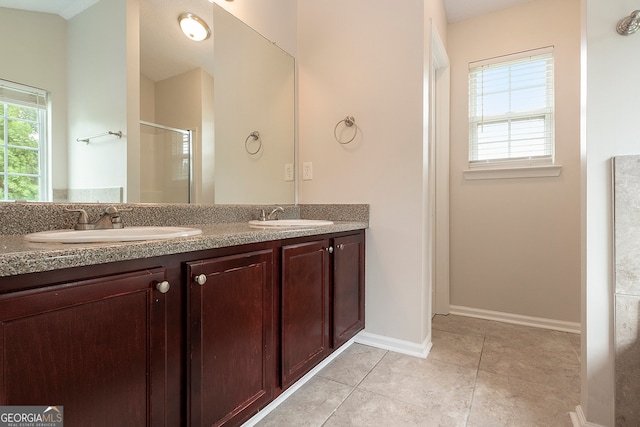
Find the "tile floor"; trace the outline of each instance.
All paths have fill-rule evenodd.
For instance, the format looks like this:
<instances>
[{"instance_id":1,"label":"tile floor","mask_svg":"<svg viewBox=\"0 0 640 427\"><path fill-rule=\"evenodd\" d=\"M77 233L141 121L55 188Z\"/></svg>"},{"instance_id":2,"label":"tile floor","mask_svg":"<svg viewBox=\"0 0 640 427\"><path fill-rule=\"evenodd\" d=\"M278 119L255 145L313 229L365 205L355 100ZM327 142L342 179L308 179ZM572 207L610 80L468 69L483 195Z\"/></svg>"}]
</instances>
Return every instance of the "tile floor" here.
<instances>
[{"instance_id":1,"label":"tile floor","mask_svg":"<svg viewBox=\"0 0 640 427\"><path fill-rule=\"evenodd\" d=\"M426 360L358 344L353 345L256 425L263 427L394 426L465 426L469 427L518 426L572 426L569 414L579 404L580 372L580 339L579 335L458 316L451 315L434 317L432 337L433 347Z\"/></svg>"}]
</instances>

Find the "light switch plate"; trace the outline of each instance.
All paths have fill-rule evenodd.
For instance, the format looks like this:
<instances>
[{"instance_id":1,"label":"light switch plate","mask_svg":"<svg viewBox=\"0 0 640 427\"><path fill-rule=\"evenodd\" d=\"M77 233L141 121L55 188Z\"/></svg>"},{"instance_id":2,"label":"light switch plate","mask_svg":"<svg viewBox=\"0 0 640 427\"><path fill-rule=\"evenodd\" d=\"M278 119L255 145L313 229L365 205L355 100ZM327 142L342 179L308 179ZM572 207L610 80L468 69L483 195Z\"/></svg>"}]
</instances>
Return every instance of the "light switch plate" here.
<instances>
[{"instance_id":1,"label":"light switch plate","mask_svg":"<svg viewBox=\"0 0 640 427\"><path fill-rule=\"evenodd\" d=\"M312 180L313 178L313 173L312 162L306 162L304 163L303 164L303 180Z\"/></svg>"},{"instance_id":2,"label":"light switch plate","mask_svg":"<svg viewBox=\"0 0 640 427\"><path fill-rule=\"evenodd\" d=\"M293 181L294 179L294 165L292 164L285 164L284 180L287 181Z\"/></svg>"}]
</instances>

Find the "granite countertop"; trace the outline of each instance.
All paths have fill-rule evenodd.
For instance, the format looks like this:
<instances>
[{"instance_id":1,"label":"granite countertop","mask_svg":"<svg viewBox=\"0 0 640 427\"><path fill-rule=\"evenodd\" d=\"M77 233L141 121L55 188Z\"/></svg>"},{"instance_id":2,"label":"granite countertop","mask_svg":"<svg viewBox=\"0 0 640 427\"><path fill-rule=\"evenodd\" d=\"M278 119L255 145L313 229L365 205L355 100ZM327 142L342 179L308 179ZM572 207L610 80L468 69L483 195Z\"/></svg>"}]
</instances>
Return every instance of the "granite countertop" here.
<instances>
[{"instance_id":1,"label":"granite countertop","mask_svg":"<svg viewBox=\"0 0 640 427\"><path fill-rule=\"evenodd\" d=\"M276 240L363 229L368 227L368 222L352 221L334 221L333 225L305 229L295 228L264 229L250 227L247 222L208 224L195 224L186 226L202 229L202 235L173 239L126 242L67 244L45 243L31 243L24 240L22 234L6 235L0 236L0 277L9 276L67 268L152 257Z\"/></svg>"}]
</instances>

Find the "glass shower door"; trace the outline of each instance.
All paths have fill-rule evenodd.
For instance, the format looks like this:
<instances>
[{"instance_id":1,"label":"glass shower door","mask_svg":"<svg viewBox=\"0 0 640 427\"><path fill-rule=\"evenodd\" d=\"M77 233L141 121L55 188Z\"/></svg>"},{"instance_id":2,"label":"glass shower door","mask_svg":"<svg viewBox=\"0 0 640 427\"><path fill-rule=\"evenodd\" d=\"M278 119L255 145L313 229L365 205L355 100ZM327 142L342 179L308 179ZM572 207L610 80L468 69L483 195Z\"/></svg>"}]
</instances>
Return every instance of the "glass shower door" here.
<instances>
[{"instance_id":1,"label":"glass shower door","mask_svg":"<svg viewBox=\"0 0 640 427\"><path fill-rule=\"evenodd\" d=\"M191 199L191 131L172 128L148 122L141 122L141 157L140 176L141 190L140 195L142 203L189 203Z\"/></svg>"}]
</instances>

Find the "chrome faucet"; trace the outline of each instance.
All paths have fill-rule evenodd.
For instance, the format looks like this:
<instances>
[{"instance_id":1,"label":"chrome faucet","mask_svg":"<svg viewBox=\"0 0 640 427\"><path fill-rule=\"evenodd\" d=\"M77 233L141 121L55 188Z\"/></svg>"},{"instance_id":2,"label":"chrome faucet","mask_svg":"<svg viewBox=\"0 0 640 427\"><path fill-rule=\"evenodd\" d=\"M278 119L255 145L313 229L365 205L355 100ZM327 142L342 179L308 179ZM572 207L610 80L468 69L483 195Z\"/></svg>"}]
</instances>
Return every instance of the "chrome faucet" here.
<instances>
[{"instance_id":1,"label":"chrome faucet","mask_svg":"<svg viewBox=\"0 0 640 427\"><path fill-rule=\"evenodd\" d=\"M125 227L120 216L120 212L127 212L132 210L131 208L118 210L116 207L111 206L106 208L99 218L95 222L91 223L89 222L87 212L83 209L65 209L66 212L75 212L79 213L78 221L74 226L74 230L113 229Z\"/></svg>"},{"instance_id":2,"label":"chrome faucet","mask_svg":"<svg viewBox=\"0 0 640 427\"><path fill-rule=\"evenodd\" d=\"M260 209L259 212L258 210L259 214L258 220L261 221L273 220L277 220L277 213L280 212L285 212L284 208L278 206L278 207L274 208L268 215L266 214L265 209Z\"/></svg>"},{"instance_id":3,"label":"chrome faucet","mask_svg":"<svg viewBox=\"0 0 640 427\"><path fill-rule=\"evenodd\" d=\"M278 206L279 207L274 208L267 216L266 219L269 220L275 220L279 219L277 217L278 212L280 212L284 213L285 211L283 208Z\"/></svg>"}]
</instances>

